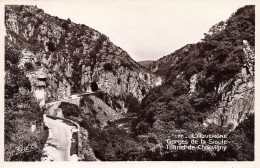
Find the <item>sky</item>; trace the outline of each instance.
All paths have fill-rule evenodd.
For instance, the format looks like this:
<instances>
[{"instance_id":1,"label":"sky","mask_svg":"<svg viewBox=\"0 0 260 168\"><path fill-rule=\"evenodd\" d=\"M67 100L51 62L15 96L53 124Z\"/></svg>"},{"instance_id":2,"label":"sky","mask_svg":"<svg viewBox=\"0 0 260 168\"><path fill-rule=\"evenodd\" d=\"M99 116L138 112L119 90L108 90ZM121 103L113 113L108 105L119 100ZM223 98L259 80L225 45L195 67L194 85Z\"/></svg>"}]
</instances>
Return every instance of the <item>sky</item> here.
<instances>
[{"instance_id":1,"label":"sky","mask_svg":"<svg viewBox=\"0 0 260 168\"><path fill-rule=\"evenodd\" d=\"M211 26L221 21L229 18L238 8L242 7L252 1L238 0L231 0L227 1L221 0L214 0L210 1L206 0L124 0L86 0L65 1L57 0L45 1L39 0L34 2L38 7L43 9L48 14L65 19L70 18L72 22L83 24L93 28L109 37L112 42L123 49L136 61L147 60L156 60L166 55L171 53L187 44L196 43L200 41L204 37L204 33L207 33Z\"/></svg>"}]
</instances>

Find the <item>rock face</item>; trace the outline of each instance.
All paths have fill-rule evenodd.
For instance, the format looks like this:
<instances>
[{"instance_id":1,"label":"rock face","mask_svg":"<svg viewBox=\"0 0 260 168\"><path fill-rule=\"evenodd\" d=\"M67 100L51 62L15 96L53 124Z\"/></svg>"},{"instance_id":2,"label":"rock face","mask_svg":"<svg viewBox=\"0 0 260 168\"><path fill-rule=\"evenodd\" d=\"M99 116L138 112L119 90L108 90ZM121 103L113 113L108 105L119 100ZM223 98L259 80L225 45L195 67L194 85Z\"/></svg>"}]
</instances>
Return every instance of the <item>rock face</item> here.
<instances>
[{"instance_id":1,"label":"rock face","mask_svg":"<svg viewBox=\"0 0 260 168\"><path fill-rule=\"evenodd\" d=\"M244 64L239 74L238 74L232 79L227 82L220 85L216 91L218 94L222 95L221 100L219 104L216 112L207 118L204 124L206 124L214 122L215 124L227 126L229 123L234 128L247 117L248 114L255 112L254 107L255 98L254 97L254 92L255 88L254 81L254 57L255 59L254 49L250 46L246 40L243 40L244 48L243 47L244 55Z\"/></svg>"},{"instance_id":2,"label":"rock face","mask_svg":"<svg viewBox=\"0 0 260 168\"><path fill-rule=\"evenodd\" d=\"M196 111L197 115L201 113L201 117L195 119L206 126L212 123L226 127L229 126L234 129L237 125L247 118L247 116L254 112L254 75L254 67L255 29L255 10L254 6L246 6L239 9L226 21L220 22L213 26L201 41L195 44L189 44L162 58L154 62L149 68L157 75L161 75L165 82L161 87L162 93L158 96L169 95L165 100L162 98L158 100L158 107L163 101L166 105L162 106L172 109L168 102L172 99L171 95L182 95L188 100L192 108ZM150 107L150 102L155 106L156 97L150 94L151 100L146 107ZM178 90L172 92L170 90Z\"/></svg>"},{"instance_id":3,"label":"rock face","mask_svg":"<svg viewBox=\"0 0 260 168\"><path fill-rule=\"evenodd\" d=\"M194 74L190 79L190 88L189 93L191 93L195 92L196 88L197 80L198 75L196 74Z\"/></svg>"},{"instance_id":4,"label":"rock face","mask_svg":"<svg viewBox=\"0 0 260 168\"><path fill-rule=\"evenodd\" d=\"M117 96L124 95L131 93L140 101L144 96L144 89L146 92L151 88L160 84L161 79L155 75L150 73L137 63L123 50L112 43L109 38L97 31L87 26L71 22L70 19L64 20L46 14L43 10L39 9L35 6L25 6L6 6L5 24L6 28L6 45L12 45L19 50L25 50L29 53L31 53L30 60L36 70L40 68L47 74L45 90L46 92L46 101L50 101L69 98L72 93L77 93L91 91L91 85L94 83L98 85L98 89ZM36 94L39 96L43 94L40 88ZM28 58L22 57L23 60Z\"/></svg>"},{"instance_id":5,"label":"rock face","mask_svg":"<svg viewBox=\"0 0 260 168\"><path fill-rule=\"evenodd\" d=\"M206 125L213 123L218 125L227 126L231 126L233 129L247 117L250 113L254 113L254 100L255 102L254 93L255 88L254 83L254 62L255 56L254 52L254 47L250 46L247 40L243 40L243 58L242 56L243 64L241 67L240 72L232 78L225 82L221 83L215 87L215 95L219 95L221 97L217 105L215 112L209 115L204 121L204 125L208 126ZM189 45L184 47L177 51L172 55L166 56L154 63L151 67L154 72L158 74L163 72L159 67L164 65L169 67L170 66L176 66L176 61L178 64L178 54L187 52L188 50L185 49L192 47ZM189 96L190 96L197 91L202 88L197 88L198 79L206 78L204 72L192 75L189 79ZM185 72L179 74L176 78L177 79L185 74Z\"/></svg>"},{"instance_id":6,"label":"rock face","mask_svg":"<svg viewBox=\"0 0 260 168\"><path fill-rule=\"evenodd\" d=\"M91 70L91 67L83 67L83 72L81 82L82 87L83 85L83 91L91 91L91 90L90 86L92 82L96 82L100 90L104 91L109 94L117 96L122 96L126 94L127 93L131 93L141 101L144 96L144 92L143 94L142 91L143 87L147 93L150 88L161 84L161 80L160 78L156 78L152 75L149 73L142 71L137 72L135 71L130 71L130 70L126 68L121 66L116 72L106 71L102 67L94 69L93 73Z\"/></svg>"}]
</instances>

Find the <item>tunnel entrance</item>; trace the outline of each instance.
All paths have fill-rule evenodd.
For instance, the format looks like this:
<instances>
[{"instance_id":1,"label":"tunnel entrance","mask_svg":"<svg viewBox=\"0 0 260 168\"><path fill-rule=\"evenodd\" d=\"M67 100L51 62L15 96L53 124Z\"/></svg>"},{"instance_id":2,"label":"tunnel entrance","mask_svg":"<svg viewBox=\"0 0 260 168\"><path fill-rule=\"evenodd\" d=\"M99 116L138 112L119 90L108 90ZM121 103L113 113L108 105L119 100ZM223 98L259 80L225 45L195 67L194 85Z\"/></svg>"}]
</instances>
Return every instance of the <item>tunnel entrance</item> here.
<instances>
[{"instance_id":1,"label":"tunnel entrance","mask_svg":"<svg viewBox=\"0 0 260 168\"><path fill-rule=\"evenodd\" d=\"M96 82L91 82L90 88L91 86L91 91L94 92L98 91L98 86Z\"/></svg>"}]
</instances>

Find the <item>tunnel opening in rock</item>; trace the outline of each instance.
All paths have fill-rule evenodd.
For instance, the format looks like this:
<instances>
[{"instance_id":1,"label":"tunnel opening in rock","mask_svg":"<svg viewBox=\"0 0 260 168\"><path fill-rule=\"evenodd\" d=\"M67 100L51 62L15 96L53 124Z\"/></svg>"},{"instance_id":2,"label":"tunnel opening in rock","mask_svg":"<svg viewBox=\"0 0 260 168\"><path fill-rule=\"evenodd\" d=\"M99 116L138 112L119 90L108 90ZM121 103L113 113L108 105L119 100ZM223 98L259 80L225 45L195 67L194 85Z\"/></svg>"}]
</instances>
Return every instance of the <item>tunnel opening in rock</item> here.
<instances>
[{"instance_id":1,"label":"tunnel opening in rock","mask_svg":"<svg viewBox=\"0 0 260 168\"><path fill-rule=\"evenodd\" d=\"M91 91L94 92L98 91L98 86L96 82L91 82L90 88L91 86Z\"/></svg>"}]
</instances>

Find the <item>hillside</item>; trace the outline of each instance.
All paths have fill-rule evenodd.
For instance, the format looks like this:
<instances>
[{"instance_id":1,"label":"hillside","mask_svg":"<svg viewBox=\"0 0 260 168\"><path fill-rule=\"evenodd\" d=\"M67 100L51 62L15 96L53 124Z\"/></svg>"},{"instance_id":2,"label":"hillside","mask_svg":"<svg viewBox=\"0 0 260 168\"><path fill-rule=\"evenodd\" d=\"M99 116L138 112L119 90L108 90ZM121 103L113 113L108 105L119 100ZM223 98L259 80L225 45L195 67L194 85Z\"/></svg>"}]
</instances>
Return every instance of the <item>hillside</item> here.
<instances>
[{"instance_id":1,"label":"hillside","mask_svg":"<svg viewBox=\"0 0 260 168\"><path fill-rule=\"evenodd\" d=\"M101 99L95 96L86 99L82 106L78 107L73 104L68 104L64 103L55 109L55 113L61 109L65 116L75 118L74 113L80 113L82 109L82 116L78 117L79 122L96 125L102 127L113 121L122 117L122 114L132 109L126 99L133 99L135 103L139 103L148 91L153 87L160 84L161 79L141 66L130 57L127 52L112 43L107 36L85 25L73 23L70 19L64 20L55 16L51 16L35 6L13 5L5 5L5 26L6 30L5 43L5 156L5 160L8 161L18 160L23 161L39 161L43 155L42 150L48 136L44 126L43 113L46 113L46 103L58 101L70 100L73 96L88 92L97 92L102 95ZM32 151L17 153L14 149L20 150L26 149L32 146Z\"/></svg>"},{"instance_id":2,"label":"hillside","mask_svg":"<svg viewBox=\"0 0 260 168\"><path fill-rule=\"evenodd\" d=\"M18 67L19 57L19 53L11 47L5 46L5 79L4 92L5 96L4 113L4 143L5 147L4 154L4 160L7 161L36 161L41 159L42 155L42 150L48 136L48 132L45 128L43 122L43 116L39 104L36 99L31 92L31 85L29 79L25 75L24 71L23 71ZM24 152L24 149L27 149L27 152Z\"/></svg>"},{"instance_id":3,"label":"hillside","mask_svg":"<svg viewBox=\"0 0 260 168\"><path fill-rule=\"evenodd\" d=\"M164 83L160 86L152 89L143 100L141 106L140 115L133 126L138 136L153 136L157 141L153 145L158 147L163 145L163 139L168 138L179 132L183 134L191 132L200 133L210 132L215 133L231 132L241 125L246 119L250 118L250 123L253 124L254 108L254 71L255 27L255 10L254 6L246 6L237 10L227 21L219 23L213 26L201 41L195 44L190 44L185 46L169 55L165 56L152 64L152 71L159 75L162 75L165 79ZM219 153L212 153L206 159L221 160L225 159L245 160L253 160L253 149L243 153L240 149L245 143L252 147L253 146L252 137L244 137L241 145L239 138L229 142L234 145L229 147L229 151L220 156ZM168 159L174 159L169 156L176 156L175 159L193 159L200 160L203 154L194 152L186 154L184 158L178 158L183 154L172 152L166 152ZM229 155L231 151L235 152L237 156ZM249 132L253 131L251 126ZM193 158L196 153L197 158ZM247 159L240 156L244 155Z\"/></svg>"},{"instance_id":4,"label":"hillside","mask_svg":"<svg viewBox=\"0 0 260 168\"><path fill-rule=\"evenodd\" d=\"M236 12L237 16L233 16L226 21L222 21L219 23L212 26L207 34L205 32L205 38L200 42L196 44L188 44L181 48L168 55L164 56L158 60L153 62L154 63L150 66L150 70L162 76L164 76L168 73L170 69L176 71L177 73L181 71L182 67L184 73L189 74L188 69L192 64L196 65L198 63L195 63L200 61L202 65L204 62L199 60L199 58L205 59L210 53L204 53L211 51L211 53L218 53L220 56L222 52L218 52L230 48L228 52L236 50L243 45L243 40L249 41L249 45L254 47L255 44L254 31L254 23L255 16L249 11L247 11L247 15L242 19L242 14L241 16L240 12L246 12L241 9ZM188 60L189 59L197 61L193 64L192 61ZM226 58L225 54L222 59ZM222 44L219 44L221 40ZM246 9L247 10L251 9Z\"/></svg>"},{"instance_id":5,"label":"hillside","mask_svg":"<svg viewBox=\"0 0 260 168\"><path fill-rule=\"evenodd\" d=\"M64 20L48 14L34 6L6 5L5 10L5 24L6 28L5 45L5 160L39 161L43 154L42 148L45 144L48 132L44 126L43 113L51 117L54 123L56 117L68 120L79 128L72 145L71 152L81 157L82 161L92 160L111 161L139 160L146 161L178 161L182 160L197 161L241 160L250 161L255 159L254 152L255 147L254 134L255 76L255 6L242 7L232 14L228 20L220 22L213 26L201 41L195 44L188 44L156 61L144 61L137 63L122 49L111 42L107 36L85 25L73 23L70 19ZM211 141L208 135L226 138L215 138L213 144L205 144L205 149L197 148L187 149L193 139L203 140L207 143ZM32 143L35 150L16 154L13 149L25 148ZM186 149L169 149L169 146L179 146L184 145ZM194 138L193 135L207 135L203 138ZM198 145L203 145L204 141L199 141ZM225 143L219 145L225 139Z\"/></svg>"},{"instance_id":6,"label":"hillside","mask_svg":"<svg viewBox=\"0 0 260 168\"><path fill-rule=\"evenodd\" d=\"M11 46L20 53L20 66L24 68L24 64L31 72L39 70L45 73L48 85L46 89L46 100L50 101L69 97L71 93L79 93L93 90L93 86L100 90L116 96L122 96L131 93L140 100L144 97L144 95L150 88L155 86L156 82L160 79L143 68L136 62L122 49L114 45L107 36L85 25L73 23L70 19L64 20L57 17L51 16L35 6L17 6L6 6L5 20L6 30L6 45Z\"/></svg>"}]
</instances>

